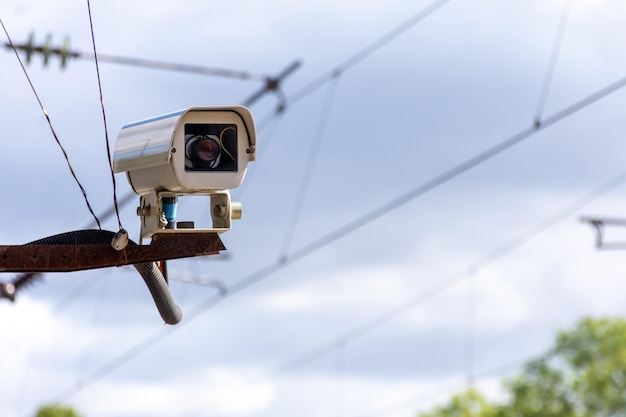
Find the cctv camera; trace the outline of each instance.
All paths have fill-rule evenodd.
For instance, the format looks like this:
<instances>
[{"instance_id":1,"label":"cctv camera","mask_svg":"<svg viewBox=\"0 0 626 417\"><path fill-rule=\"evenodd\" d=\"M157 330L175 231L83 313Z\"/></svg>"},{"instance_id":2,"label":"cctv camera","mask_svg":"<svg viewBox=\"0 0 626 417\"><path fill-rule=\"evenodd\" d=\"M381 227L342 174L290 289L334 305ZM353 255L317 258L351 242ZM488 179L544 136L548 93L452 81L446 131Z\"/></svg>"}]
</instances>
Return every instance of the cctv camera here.
<instances>
[{"instance_id":1,"label":"cctv camera","mask_svg":"<svg viewBox=\"0 0 626 417\"><path fill-rule=\"evenodd\" d=\"M196 232L222 232L230 229L230 218L239 218L241 210L238 203L231 202L228 190L238 187L244 179L248 163L255 160L256 150L256 133L253 119L249 110L241 106L226 107L196 107L128 124L121 129L114 148L113 167L116 173L125 172L132 188L141 198L138 214L142 217L141 238L149 237L156 233L170 232L174 230L185 233ZM177 196L206 195L211 197L213 228L199 230L189 226L190 222L184 222L184 227L177 229L174 224Z\"/></svg>"},{"instance_id":2,"label":"cctv camera","mask_svg":"<svg viewBox=\"0 0 626 417\"><path fill-rule=\"evenodd\" d=\"M244 178L248 162L255 160L256 133L252 116L247 108L240 106L232 107L196 107L128 124L123 127L118 136L114 151L114 172L127 172L128 179L136 194L143 195L155 191L166 191L189 194L203 193L210 190L223 190L237 188Z\"/></svg>"}]
</instances>

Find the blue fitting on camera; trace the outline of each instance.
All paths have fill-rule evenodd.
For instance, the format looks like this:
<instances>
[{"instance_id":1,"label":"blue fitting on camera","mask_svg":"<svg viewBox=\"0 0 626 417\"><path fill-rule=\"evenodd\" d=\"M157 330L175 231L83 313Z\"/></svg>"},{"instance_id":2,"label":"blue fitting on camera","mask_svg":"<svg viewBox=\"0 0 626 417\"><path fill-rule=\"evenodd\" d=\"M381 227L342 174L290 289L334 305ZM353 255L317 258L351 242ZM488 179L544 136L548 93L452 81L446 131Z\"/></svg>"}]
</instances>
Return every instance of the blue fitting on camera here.
<instances>
[{"instance_id":1,"label":"blue fitting on camera","mask_svg":"<svg viewBox=\"0 0 626 417\"><path fill-rule=\"evenodd\" d=\"M162 197L162 209L166 220L171 224L175 221L177 213L177 197Z\"/></svg>"}]
</instances>

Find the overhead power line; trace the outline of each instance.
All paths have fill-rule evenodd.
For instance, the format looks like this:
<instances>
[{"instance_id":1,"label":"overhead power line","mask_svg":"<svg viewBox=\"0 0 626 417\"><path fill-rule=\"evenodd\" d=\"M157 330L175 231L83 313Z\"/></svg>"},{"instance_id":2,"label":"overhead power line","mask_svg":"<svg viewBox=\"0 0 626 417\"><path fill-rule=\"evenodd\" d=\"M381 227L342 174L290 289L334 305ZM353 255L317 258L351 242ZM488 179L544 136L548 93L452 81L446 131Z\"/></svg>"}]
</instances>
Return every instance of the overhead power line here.
<instances>
[{"instance_id":1,"label":"overhead power line","mask_svg":"<svg viewBox=\"0 0 626 417\"><path fill-rule=\"evenodd\" d=\"M355 231L379 218L455 178L533 136L544 129L563 120L597 101L626 86L626 77L614 83L569 106L538 124L536 124L521 131L507 139L470 158L458 165L419 185L407 192L389 201L299 249L294 251L291 256L287 257L287 260L297 260Z\"/></svg>"},{"instance_id":2,"label":"overhead power line","mask_svg":"<svg viewBox=\"0 0 626 417\"><path fill-rule=\"evenodd\" d=\"M293 252L291 256L266 266L236 283L229 288L229 295L239 292L264 279L285 266L305 257L323 247L346 235L396 208L383 206L357 220ZM596 93L597 98L590 97L568 108L562 112L517 135L517 141L500 149L491 148L492 155L483 153L485 159L474 158L466 163L447 172L429 182L431 189L440 185L486 160L494 156L536 133L542 129L553 124L623 86L623 85L609 87ZM79 389L67 390L69 395L76 393L117 369L163 339L164 335L160 332L152 337L140 343L108 363L104 365L82 380ZM292 96L291 102L298 101L319 85L324 84L339 72L344 71L362 60L368 55L396 36L392 31L385 42L374 43L367 53L356 55L339 66L326 77L321 78L315 83L310 84L304 89ZM188 318L185 324L191 322L224 298L212 297L199 305ZM407 202L414 199L429 190L418 192L414 189L411 193L398 197ZM427 15L451 0L434 2ZM423 190L427 183L417 187ZM452 175L456 169L460 173ZM440 183L434 184L435 179Z\"/></svg>"},{"instance_id":3,"label":"overhead power line","mask_svg":"<svg viewBox=\"0 0 626 417\"><path fill-rule=\"evenodd\" d=\"M255 103L265 94L269 92L275 92L279 94L280 100L277 113L281 113L284 109L285 103L285 98L280 87L283 80L299 68L302 64L301 60L296 60L277 75L274 77L267 77L265 80L265 85L242 103L244 106L249 107Z\"/></svg>"},{"instance_id":4,"label":"overhead power line","mask_svg":"<svg viewBox=\"0 0 626 417\"><path fill-rule=\"evenodd\" d=\"M506 141L446 172L430 181L419 186L394 200L405 203L444 183L540 131L544 128L556 123L623 87L626 82L624 78L571 105L560 112L528 129L524 130ZM291 256L276 261L263 267L237 282L228 288L228 296L234 295L263 280L284 267L298 261L374 220L400 206L392 204L386 204L293 252ZM211 297L200 304L188 314L185 322L174 328L168 328L166 334L162 331L157 332L86 376L79 384L64 391L62 397L64 399L72 396L108 375L135 358L163 339L168 335L194 320L227 297ZM301 90L298 95L293 96L292 102L298 101L330 80L336 72L332 71L328 76L322 77ZM419 20L431 13L448 1L434 2L428 13L421 12L412 17ZM359 60L363 59L363 55L357 54ZM346 63L357 62L348 59ZM396 33L392 30L389 34Z\"/></svg>"},{"instance_id":5,"label":"overhead power line","mask_svg":"<svg viewBox=\"0 0 626 417\"><path fill-rule=\"evenodd\" d=\"M525 129L500 143L435 177L343 226L315 240L295 251L290 255L264 266L228 287L226 296L208 298L199 304L186 315L186 320L177 326L164 328L152 334L87 375L76 384L66 388L59 396L59 400L64 401L115 371L186 325L192 322L222 301L247 289L269 277L286 266L299 261L409 202L499 154L548 127L557 123L615 92L626 85L626 77L565 108L547 119L541 124ZM355 336L366 329L355 330ZM434 293L441 290L434 288L430 290ZM310 357L320 354L313 352Z\"/></svg>"},{"instance_id":6,"label":"overhead power line","mask_svg":"<svg viewBox=\"0 0 626 417\"><path fill-rule=\"evenodd\" d=\"M439 398L443 398L448 399L453 396L465 391L470 387L466 384L447 384L438 388L429 394L421 394L407 401L405 401L374 410L351 415L350 417L366 417L383 416L403 410L410 409L414 410L424 405L431 403ZM543 353L530 359L514 361L491 368L482 370L477 374L476 381L481 382L495 378L501 378L514 372L519 372L536 366L547 360L550 356Z\"/></svg>"},{"instance_id":7,"label":"overhead power line","mask_svg":"<svg viewBox=\"0 0 626 417\"><path fill-rule=\"evenodd\" d=\"M176 63L132 57L127 57L115 55L98 54L97 59L102 62L171 71L192 73L202 75L214 76L256 81L267 81L270 77L264 74L243 71L209 67L205 66ZM40 45L35 45L34 36L32 32L27 43L19 44L15 44L15 48L25 52L26 56L26 62L30 63L33 54L37 53L43 55L44 62L44 66L48 65L51 56L57 56L60 58L61 68L65 67L69 59L73 59L96 60L94 53L86 53L70 49L69 40L67 37L61 47L53 47L51 44L51 35L47 36L45 43ZM10 48L12 47L8 42L5 46Z\"/></svg>"},{"instance_id":8,"label":"overhead power line","mask_svg":"<svg viewBox=\"0 0 626 417\"><path fill-rule=\"evenodd\" d=\"M30 63L33 54L42 54L44 66L48 65L51 56L59 56L61 68L65 68L69 59L82 59L96 61L96 65L100 62L104 62L131 66L197 74L263 82L263 86L243 102L244 106L250 107L266 94L272 92L279 96L279 102L277 108L277 114L284 110L286 98L281 89L282 82L302 65L301 60L296 60L275 76L268 75L246 71L233 70L203 66L168 62L138 58L95 53L95 44L93 53L86 53L70 49L69 39L67 37L60 47L52 47L51 35L47 36L44 44L36 45L33 32L26 43L18 44L6 43L5 47L23 51L26 56L26 63Z\"/></svg>"},{"instance_id":9,"label":"overhead power line","mask_svg":"<svg viewBox=\"0 0 626 417\"><path fill-rule=\"evenodd\" d=\"M296 103L336 77L344 72L360 63L375 52L408 30L424 20L453 0L438 0L425 7L394 28L375 40L367 46L361 49L338 65L330 71L317 78L287 98L287 104L290 105Z\"/></svg>"},{"instance_id":10,"label":"overhead power line","mask_svg":"<svg viewBox=\"0 0 626 417\"><path fill-rule=\"evenodd\" d=\"M329 86L328 94L322 106L322 111L316 128L313 132L313 138L310 150L306 153L307 157L302 173L303 173L294 198L294 206L288 219L286 231L280 251L279 255L281 258L286 256L291 248L291 244L296 232L297 226L310 184L314 174L317 160L325 134L326 128L330 119L340 77L337 76L334 83Z\"/></svg>"},{"instance_id":11,"label":"overhead power line","mask_svg":"<svg viewBox=\"0 0 626 417\"><path fill-rule=\"evenodd\" d=\"M430 288L415 295L404 302L399 303L387 311L379 315L326 344L318 347L276 368L269 377L277 377L294 371L370 333L397 318L412 309L428 301L448 289L470 277L480 270L504 257L539 235L575 214L580 210L612 190L626 182L626 171L622 171L618 175L571 203L555 212L523 233L502 244L458 272Z\"/></svg>"},{"instance_id":12,"label":"overhead power line","mask_svg":"<svg viewBox=\"0 0 626 417\"><path fill-rule=\"evenodd\" d=\"M145 68L149 68L170 71L192 73L202 75L222 77L263 82L263 86L242 103L245 106L251 106L264 95L269 92L277 93L280 97L279 112L284 108L285 97L281 90L281 83L302 65L301 60L296 60L275 76L246 71L234 70L195 65L168 62L138 58L103 54L94 52L86 53L70 49L69 39L67 37L60 47L53 47L50 34L46 38L45 43L36 46L33 33L31 33L27 42L20 44L13 44L9 42L4 45L8 48L13 48L25 52L27 64L31 62L33 54L42 54L44 66L48 65L51 56L59 56L61 68L65 68L69 59L82 59L100 62L112 63Z\"/></svg>"},{"instance_id":13,"label":"overhead power line","mask_svg":"<svg viewBox=\"0 0 626 417\"><path fill-rule=\"evenodd\" d=\"M541 123L548 95L552 82L557 62L562 45L565 31L571 7L572 0L565 0L561 17L558 25L552 50L548 64L544 81L542 87L536 113L535 114L535 123L537 124Z\"/></svg>"},{"instance_id":14,"label":"overhead power line","mask_svg":"<svg viewBox=\"0 0 626 417\"><path fill-rule=\"evenodd\" d=\"M48 112L44 107L42 102L19 55L18 50L18 46L14 44L1 18L0 22L8 41L8 47L12 49L19 63L26 78L37 101L42 112L45 117L51 132L67 163L70 172L81 192L84 198L87 208L93 217L99 228L101 228L99 219L95 214L88 199L86 191L80 182L70 162L69 157L58 136L54 128Z\"/></svg>"},{"instance_id":15,"label":"overhead power line","mask_svg":"<svg viewBox=\"0 0 626 417\"><path fill-rule=\"evenodd\" d=\"M119 230L120 233L127 233L123 228L119 212L117 196L117 189L113 166L113 163L110 150L110 146L107 122L102 87L97 50L96 45L90 0L87 0L87 5L90 28L95 65L100 102L105 136L105 145L108 165L110 170L113 192L113 206L117 218Z\"/></svg>"}]
</instances>

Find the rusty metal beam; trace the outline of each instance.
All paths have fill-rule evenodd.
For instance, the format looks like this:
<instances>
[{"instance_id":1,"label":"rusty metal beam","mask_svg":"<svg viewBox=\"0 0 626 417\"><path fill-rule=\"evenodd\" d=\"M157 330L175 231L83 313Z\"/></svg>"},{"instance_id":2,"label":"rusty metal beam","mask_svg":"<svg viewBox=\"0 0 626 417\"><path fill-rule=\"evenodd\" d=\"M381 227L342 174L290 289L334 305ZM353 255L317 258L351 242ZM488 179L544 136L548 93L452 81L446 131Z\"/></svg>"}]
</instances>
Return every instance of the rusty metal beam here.
<instances>
[{"instance_id":1,"label":"rusty metal beam","mask_svg":"<svg viewBox=\"0 0 626 417\"><path fill-rule=\"evenodd\" d=\"M94 269L140 263L218 254L222 250L226 249L217 233L200 234L186 233L168 233L154 235L150 245L130 245L120 252L107 245L0 245L0 272L65 272Z\"/></svg>"}]
</instances>

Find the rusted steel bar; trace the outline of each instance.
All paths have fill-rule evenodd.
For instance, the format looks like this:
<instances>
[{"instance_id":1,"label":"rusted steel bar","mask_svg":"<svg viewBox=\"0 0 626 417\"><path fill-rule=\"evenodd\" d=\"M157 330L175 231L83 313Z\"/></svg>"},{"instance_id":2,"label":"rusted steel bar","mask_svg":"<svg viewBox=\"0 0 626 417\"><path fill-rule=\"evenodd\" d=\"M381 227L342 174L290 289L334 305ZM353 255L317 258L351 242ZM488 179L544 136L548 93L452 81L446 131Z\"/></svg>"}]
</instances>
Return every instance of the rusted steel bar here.
<instances>
[{"instance_id":1,"label":"rusted steel bar","mask_svg":"<svg viewBox=\"0 0 626 417\"><path fill-rule=\"evenodd\" d=\"M188 233L166 233L154 235L150 245L130 245L121 251L117 251L109 245L8 245L0 246L0 272L65 272L94 269L140 263L218 254L222 250L226 249L217 233L202 234Z\"/></svg>"}]
</instances>

